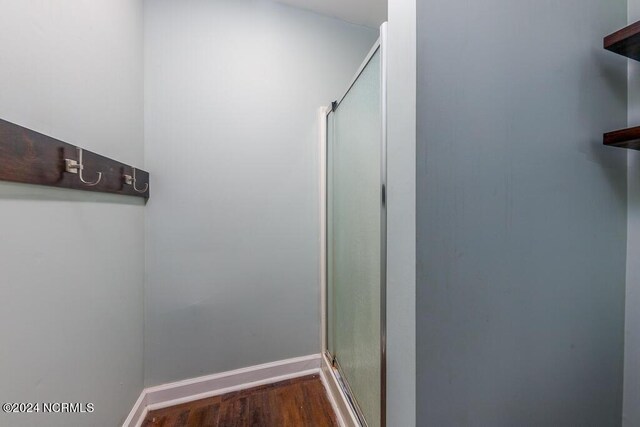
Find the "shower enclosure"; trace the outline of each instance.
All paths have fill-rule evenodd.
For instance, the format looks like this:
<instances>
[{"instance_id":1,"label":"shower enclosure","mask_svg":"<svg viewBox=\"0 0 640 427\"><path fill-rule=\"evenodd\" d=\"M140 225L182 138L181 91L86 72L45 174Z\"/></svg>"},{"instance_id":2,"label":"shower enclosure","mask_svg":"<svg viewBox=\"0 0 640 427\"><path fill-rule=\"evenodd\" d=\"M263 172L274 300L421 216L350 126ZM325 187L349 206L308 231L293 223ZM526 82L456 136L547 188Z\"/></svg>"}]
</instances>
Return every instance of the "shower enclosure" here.
<instances>
[{"instance_id":1,"label":"shower enclosure","mask_svg":"<svg viewBox=\"0 0 640 427\"><path fill-rule=\"evenodd\" d=\"M370 427L384 426L385 410L385 313L386 267L386 56L385 48L386 24L381 27L380 37L366 58L344 96L333 104L326 117L326 237L325 352L332 365L332 370L360 423Z\"/></svg>"}]
</instances>

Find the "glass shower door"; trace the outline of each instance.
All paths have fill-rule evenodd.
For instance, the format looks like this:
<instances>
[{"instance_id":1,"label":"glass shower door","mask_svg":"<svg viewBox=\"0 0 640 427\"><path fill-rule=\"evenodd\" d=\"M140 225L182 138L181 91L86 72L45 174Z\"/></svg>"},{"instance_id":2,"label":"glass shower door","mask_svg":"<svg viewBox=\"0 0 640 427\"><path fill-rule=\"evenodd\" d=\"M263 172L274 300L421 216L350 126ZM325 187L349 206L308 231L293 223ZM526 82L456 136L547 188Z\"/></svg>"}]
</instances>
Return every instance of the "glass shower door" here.
<instances>
[{"instance_id":1,"label":"glass shower door","mask_svg":"<svg viewBox=\"0 0 640 427\"><path fill-rule=\"evenodd\" d=\"M382 192L383 172L382 99L381 76L381 53L379 47L373 54L345 96L327 119L327 290L328 348L344 383L367 425L374 427L381 426L382 406L382 326L383 218Z\"/></svg>"}]
</instances>

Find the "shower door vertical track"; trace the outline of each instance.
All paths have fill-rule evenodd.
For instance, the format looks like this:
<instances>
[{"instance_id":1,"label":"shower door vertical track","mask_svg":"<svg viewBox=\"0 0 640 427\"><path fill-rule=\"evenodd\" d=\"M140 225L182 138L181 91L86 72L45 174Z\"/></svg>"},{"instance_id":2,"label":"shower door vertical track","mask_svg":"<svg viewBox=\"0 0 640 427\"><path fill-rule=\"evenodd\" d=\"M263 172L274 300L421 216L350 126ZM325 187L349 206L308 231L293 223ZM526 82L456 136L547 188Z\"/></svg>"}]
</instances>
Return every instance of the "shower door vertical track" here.
<instances>
[{"instance_id":1,"label":"shower door vertical track","mask_svg":"<svg viewBox=\"0 0 640 427\"><path fill-rule=\"evenodd\" d=\"M381 314L380 325L381 329L380 333L381 375L381 408L380 412L381 420L381 426L386 427L386 342L387 292L387 63L388 59L387 38L387 23L382 23L380 30L381 70L381 163L381 236L381 285L380 290L381 294L380 305Z\"/></svg>"},{"instance_id":2,"label":"shower door vertical track","mask_svg":"<svg viewBox=\"0 0 640 427\"><path fill-rule=\"evenodd\" d=\"M381 363L380 394L381 398L380 407L381 426L386 427L386 320L387 280L386 276L387 264L387 122L387 22L380 26L380 36L364 60L342 97L328 108L324 119L325 137L325 195L324 199L325 243L324 248L325 254L324 294L329 296L328 251L328 220L329 216L328 209L328 161L329 117L345 98L376 52L380 51L380 59L381 121L381 160L380 164L381 172L381 213L380 280L380 357ZM367 425L366 421L356 402L354 397L334 356L328 349L329 333L328 309L329 303L327 298L324 309L324 315L326 319L323 332L324 336L322 340L324 344L323 352L332 363L335 370L333 373L348 399L349 404L363 426Z\"/></svg>"}]
</instances>

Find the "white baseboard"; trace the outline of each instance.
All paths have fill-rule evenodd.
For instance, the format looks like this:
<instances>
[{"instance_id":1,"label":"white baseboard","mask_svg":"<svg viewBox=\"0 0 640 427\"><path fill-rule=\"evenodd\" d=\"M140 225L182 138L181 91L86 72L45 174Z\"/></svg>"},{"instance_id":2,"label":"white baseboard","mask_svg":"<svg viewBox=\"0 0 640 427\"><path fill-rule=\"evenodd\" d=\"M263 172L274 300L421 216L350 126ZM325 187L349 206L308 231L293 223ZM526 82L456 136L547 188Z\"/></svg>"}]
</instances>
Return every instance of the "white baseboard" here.
<instances>
[{"instance_id":1,"label":"white baseboard","mask_svg":"<svg viewBox=\"0 0 640 427\"><path fill-rule=\"evenodd\" d=\"M318 354L313 355L295 358L220 373L147 388L144 390L125 421L122 427L139 427L149 411L249 388L312 374L321 374L322 355Z\"/></svg>"},{"instance_id":2,"label":"white baseboard","mask_svg":"<svg viewBox=\"0 0 640 427\"><path fill-rule=\"evenodd\" d=\"M341 427L360 427L361 425L356 415L353 411L342 389L333 373L333 369L325 354L322 355L320 376L339 423Z\"/></svg>"},{"instance_id":3,"label":"white baseboard","mask_svg":"<svg viewBox=\"0 0 640 427\"><path fill-rule=\"evenodd\" d=\"M144 389L140 396L134 405L131 411L128 416L123 423L123 427L140 427L146 417L148 411L146 403L146 394Z\"/></svg>"}]
</instances>

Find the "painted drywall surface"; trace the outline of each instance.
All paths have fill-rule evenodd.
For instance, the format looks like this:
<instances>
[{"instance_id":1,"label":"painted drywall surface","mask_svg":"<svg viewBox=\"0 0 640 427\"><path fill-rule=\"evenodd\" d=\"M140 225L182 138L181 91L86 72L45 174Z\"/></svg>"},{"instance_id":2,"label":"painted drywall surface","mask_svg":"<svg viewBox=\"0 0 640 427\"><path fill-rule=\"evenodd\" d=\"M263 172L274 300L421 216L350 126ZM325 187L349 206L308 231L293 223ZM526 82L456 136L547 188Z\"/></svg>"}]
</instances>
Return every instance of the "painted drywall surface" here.
<instances>
[{"instance_id":1,"label":"painted drywall surface","mask_svg":"<svg viewBox=\"0 0 640 427\"><path fill-rule=\"evenodd\" d=\"M344 0L275 0L281 3L304 9L352 23L363 25L373 28L379 28L381 24L387 20L388 0L350 0L345 2Z\"/></svg>"},{"instance_id":2,"label":"painted drywall surface","mask_svg":"<svg viewBox=\"0 0 640 427\"><path fill-rule=\"evenodd\" d=\"M640 153L629 150L628 155L628 229L627 252L627 281L626 300L624 390L623 419L623 427L633 427L640 424L640 267L637 261L640 253ZM637 126L640 122L640 65L635 61L628 61L628 126ZM632 23L640 20L640 0L628 0L628 22ZM624 60L621 56L620 61Z\"/></svg>"},{"instance_id":3,"label":"painted drywall surface","mask_svg":"<svg viewBox=\"0 0 640 427\"><path fill-rule=\"evenodd\" d=\"M387 75L388 98L387 103L387 317L387 377L386 382L387 426L416 426L415 374L416 358L415 311L416 281L416 111L416 0L390 0L389 5Z\"/></svg>"},{"instance_id":4,"label":"painted drywall surface","mask_svg":"<svg viewBox=\"0 0 640 427\"><path fill-rule=\"evenodd\" d=\"M444 0L418 1L418 153L417 336L418 426L615 426L621 424L624 299L626 248L626 152L602 146L602 132L626 126L626 62L602 49L602 37L627 23L625 0L571 0L558 2L485 0L460 4Z\"/></svg>"},{"instance_id":5,"label":"painted drywall surface","mask_svg":"<svg viewBox=\"0 0 640 427\"><path fill-rule=\"evenodd\" d=\"M154 196L147 206L147 259L145 353L146 384L151 385L320 352L319 326L319 248L317 129L317 109L340 96L377 37L379 32L275 3L260 1L203 1L153 0L145 3L145 153L148 167L154 171Z\"/></svg>"},{"instance_id":6,"label":"painted drywall surface","mask_svg":"<svg viewBox=\"0 0 640 427\"><path fill-rule=\"evenodd\" d=\"M0 426L113 426L121 424L143 388L143 344L144 208L139 199L17 184L0 183L0 342L0 401L5 402L90 402L96 406L93 414L0 414ZM142 2L128 0L54 1L4 0L0 12L0 117L27 127L128 163L143 166Z\"/></svg>"}]
</instances>

